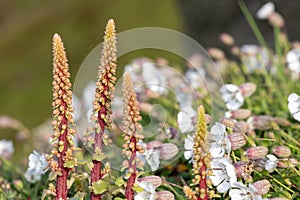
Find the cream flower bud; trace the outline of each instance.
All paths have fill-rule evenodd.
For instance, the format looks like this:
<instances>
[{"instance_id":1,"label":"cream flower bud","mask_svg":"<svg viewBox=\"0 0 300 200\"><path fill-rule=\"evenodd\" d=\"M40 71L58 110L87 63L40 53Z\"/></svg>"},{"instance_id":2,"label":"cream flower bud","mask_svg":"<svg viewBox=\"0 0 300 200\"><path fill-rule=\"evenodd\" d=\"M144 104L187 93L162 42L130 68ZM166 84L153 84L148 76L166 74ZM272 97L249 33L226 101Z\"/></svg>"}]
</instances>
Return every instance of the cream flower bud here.
<instances>
[{"instance_id":1,"label":"cream flower bud","mask_svg":"<svg viewBox=\"0 0 300 200\"><path fill-rule=\"evenodd\" d=\"M221 60L225 58L225 52L224 54L223 50L220 49L215 47L211 47L207 49L209 55L213 58L219 60Z\"/></svg>"},{"instance_id":2,"label":"cream flower bud","mask_svg":"<svg viewBox=\"0 0 300 200\"><path fill-rule=\"evenodd\" d=\"M245 119L247 118L251 115L251 111L247 109L240 109L236 110L230 111L231 118L236 119Z\"/></svg>"},{"instance_id":3,"label":"cream flower bud","mask_svg":"<svg viewBox=\"0 0 300 200\"><path fill-rule=\"evenodd\" d=\"M255 147L252 147L246 150L246 156L250 159L256 159L263 158L268 152L268 148L263 146L259 146Z\"/></svg>"},{"instance_id":4,"label":"cream flower bud","mask_svg":"<svg viewBox=\"0 0 300 200\"><path fill-rule=\"evenodd\" d=\"M146 146L146 147L148 150L151 149L159 147L163 144L162 143L161 141L155 141L157 140L149 142L148 142Z\"/></svg>"},{"instance_id":5,"label":"cream flower bud","mask_svg":"<svg viewBox=\"0 0 300 200\"><path fill-rule=\"evenodd\" d=\"M159 191L157 192L156 193L156 200L175 200L175 197L171 192L167 191Z\"/></svg>"},{"instance_id":6,"label":"cream flower bud","mask_svg":"<svg viewBox=\"0 0 300 200\"><path fill-rule=\"evenodd\" d=\"M230 35L226 33L221 33L219 37L220 39L225 45L232 46L234 43L235 42L233 37Z\"/></svg>"},{"instance_id":7,"label":"cream flower bud","mask_svg":"<svg viewBox=\"0 0 300 200\"><path fill-rule=\"evenodd\" d=\"M299 161L293 158L287 159L289 158L286 158L278 160L277 166L281 168L288 168L298 165L299 162L297 162Z\"/></svg>"},{"instance_id":8,"label":"cream flower bud","mask_svg":"<svg viewBox=\"0 0 300 200\"><path fill-rule=\"evenodd\" d=\"M264 115L262 116L256 116L250 117L247 121L251 128L252 129L262 130L266 130L270 128L271 128L271 122L275 121L273 120L275 119L269 116Z\"/></svg>"},{"instance_id":9,"label":"cream flower bud","mask_svg":"<svg viewBox=\"0 0 300 200\"><path fill-rule=\"evenodd\" d=\"M232 119L227 118L223 118L222 120L221 118L221 123L227 127L232 128L235 126L235 121Z\"/></svg>"},{"instance_id":10,"label":"cream flower bud","mask_svg":"<svg viewBox=\"0 0 300 200\"><path fill-rule=\"evenodd\" d=\"M281 157L289 157L291 155L291 151L288 147L284 146L278 146L274 148L273 147L272 151L276 156Z\"/></svg>"},{"instance_id":11,"label":"cream flower bud","mask_svg":"<svg viewBox=\"0 0 300 200\"><path fill-rule=\"evenodd\" d=\"M163 160L168 160L172 158L176 155L177 155L178 151L178 150L177 146L171 143L165 143L167 144L163 144L159 147L160 153L159 158Z\"/></svg>"},{"instance_id":12,"label":"cream flower bud","mask_svg":"<svg viewBox=\"0 0 300 200\"><path fill-rule=\"evenodd\" d=\"M254 183L253 182L253 186L257 189L256 194L262 195L267 194L269 190L271 185L269 181L265 179L257 181Z\"/></svg>"},{"instance_id":13,"label":"cream flower bud","mask_svg":"<svg viewBox=\"0 0 300 200\"><path fill-rule=\"evenodd\" d=\"M162 183L162 179L158 176L145 176L147 177L138 178L138 182L140 182L144 181L148 183L151 183L155 188L160 186Z\"/></svg>"},{"instance_id":14,"label":"cream flower bud","mask_svg":"<svg viewBox=\"0 0 300 200\"><path fill-rule=\"evenodd\" d=\"M256 90L257 87L256 84L249 82L245 83L240 86L240 89L244 97L248 97L252 95Z\"/></svg>"},{"instance_id":15,"label":"cream flower bud","mask_svg":"<svg viewBox=\"0 0 300 200\"><path fill-rule=\"evenodd\" d=\"M245 133L249 130L249 126L247 122L241 121L238 122L234 124L236 125L233 127L233 130L234 132Z\"/></svg>"},{"instance_id":16,"label":"cream flower bud","mask_svg":"<svg viewBox=\"0 0 300 200\"><path fill-rule=\"evenodd\" d=\"M242 147L246 144L246 140L243 134L241 133L232 133L234 134L229 134L228 137L230 141L231 145L231 149L234 150L238 149Z\"/></svg>"},{"instance_id":17,"label":"cream flower bud","mask_svg":"<svg viewBox=\"0 0 300 200\"><path fill-rule=\"evenodd\" d=\"M284 19L281 14L280 14L276 12L273 13L269 16L268 21L272 26L276 26L280 28L282 28L283 27L285 23Z\"/></svg>"}]
</instances>

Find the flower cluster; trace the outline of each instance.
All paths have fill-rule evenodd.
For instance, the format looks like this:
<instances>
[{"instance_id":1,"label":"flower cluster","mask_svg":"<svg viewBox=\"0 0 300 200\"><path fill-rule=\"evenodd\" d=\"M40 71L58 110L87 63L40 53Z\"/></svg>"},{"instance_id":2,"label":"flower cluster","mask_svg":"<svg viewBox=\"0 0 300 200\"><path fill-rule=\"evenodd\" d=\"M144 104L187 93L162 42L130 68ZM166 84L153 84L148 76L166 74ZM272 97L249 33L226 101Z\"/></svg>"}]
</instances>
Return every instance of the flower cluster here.
<instances>
[{"instance_id":1,"label":"flower cluster","mask_svg":"<svg viewBox=\"0 0 300 200\"><path fill-rule=\"evenodd\" d=\"M249 44L238 46L233 37L226 33L220 35L221 40L232 54L229 60L227 52L212 46L207 50L228 84L223 85L214 83L220 81L205 57L197 52L189 57L184 70L180 72L165 59L138 58L126 65L124 70L122 95L114 97L115 83L117 78L116 34L114 20L109 20L106 27L97 81L88 83L80 97L73 95L68 63L62 40L57 33L53 38L53 118L52 125L54 132L50 140L53 147L49 156L35 151L29 155L28 168L24 174L9 176L13 168L12 155L15 151L12 141L0 140L0 199L44 199L53 197L58 200L71 199L160 200L187 199L194 200L223 199L252 200L282 200L297 198L300 186L299 181L300 169L299 158L300 100L298 83L299 79L299 43L289 43L284 27L284 19L275 9L274 3L269 2L261 7L256 14L257 19L267 20L274 30L274 50L269 47L246 6L242 0L238 2L260 45ZM21 123L4 116L0 116L0 128L11 128L27 132ZM85 137L83 143L75 138L75 122ZM49 139L40 138L41 134L32 134L42 147ZM120 172L113 169L114 159L117 155ZM94 153L90 157L84 149L78 149L82 144ZM92 127L82 127L84 119L91 123ZM122 118L122 127L117 124L118 118ZM48 129L39 129L43 134L48 133ZM205 114L204 106L211 115ZM116 152L114 147L121 147ZM43 188L48 182L48 189ZM218 98L211 101L213 96ZM218 93L213 95L209 92Z\"/></svg>"}]
</instances>

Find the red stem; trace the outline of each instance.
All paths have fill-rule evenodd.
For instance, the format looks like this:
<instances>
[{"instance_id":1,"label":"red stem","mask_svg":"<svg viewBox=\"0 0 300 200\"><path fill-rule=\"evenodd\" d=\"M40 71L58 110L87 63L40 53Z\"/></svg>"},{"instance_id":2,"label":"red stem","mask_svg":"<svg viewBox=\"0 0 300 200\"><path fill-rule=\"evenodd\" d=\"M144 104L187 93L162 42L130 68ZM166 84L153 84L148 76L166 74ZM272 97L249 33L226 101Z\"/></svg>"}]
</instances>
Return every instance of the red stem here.
<instances>
[{"instance_id":1,"label":"red stem","mask_svg":"<svg viewBox=\"0 0 300 200\"><path fill-rule=\"evenodd\" d=\"M200 179L199 186L200 190L203 189L204 189L204 194L205 194L203 198L199 197L198 196L198 200L207 200L209 199L208 196L206 181L207 176L206 178L206 176L202 177L202 172L205 172L206 175L206 165L204 163L204 159L203 159L201 160L203 164L201 168L200 169L200 174L201 178Z\"/></svg>"},{"instance_id":2,"label":"red stem","mask_svg":"<svg viewBox=\"0 0 300 200\"><path fill-rule=\"evenodd\" d=\"M134 150L132 152L129 162L129 169L133 169L133 172L129 178L127 182L127 185L125 191L125 196L127 200L133 200L134 198L134 191L132 189L134 185L137 173L136 175L136 139L137 138L133 137L130 139L130 143L134 143Z\"/></svg>"},{"instance_id":3,"label":"red stem","mask_svg":"<svg viewBox=\"0 0 300 200\"><path fill-rule=\"evenodd\" d=\"M94 150L95 150L98 148L101 152L103 148L103 143L102 138L103 136L106 123L101 117L104 114L105 117L107 113L106 107L101 104L100 103L101 106L99 111L98 112L97 122L98 122L100 126L100 130L99 132L95 132L95 139ZM99 181L102 177L101 169L102 167L102 163L101 161L93 160L93 166L94 164L91 174L91 183L93 183ZM101 194L95 194L92 192L91 191L90 199L93 200L101 200ZM106 99L105 100L104 102L107 102L107 99L103 92L102 91L101 96ZM109 87L105 86L103 91L107 91L109 89L107 88ZM105 78L106 78L108 79L109 78L105 76Z\"/></svg>"},{"instance_id":4,"label":"red stem","mask_svg":"<svg viewBox=\"0 0 300 200\"><path fill-rule=\"evenodd\" d=\"M66 154L66 152L68 148L68 140L67 142L68 129L64 129L66 130L58 137L59 141L63 141L64 147L62 151L61 153L60 151L60 157L58 157L58 166L61 171L61 176L57 176L57 178L56 183L57 181L56 188L56 200L60 200L63 199L63 200L67 199L67 194L68 190L67 187L67 182L68 176L70 169L65 167L64 166L64 158ZM62 130L62 126L65 125L67 128L68 126L68 122L67 118L63 115L64 116L59 126L59 130ZM65 107L65 111L67 108L66 109L67 105L66 104L61 98L62 102L62 106Z\"/></svg>"}]
</instances>

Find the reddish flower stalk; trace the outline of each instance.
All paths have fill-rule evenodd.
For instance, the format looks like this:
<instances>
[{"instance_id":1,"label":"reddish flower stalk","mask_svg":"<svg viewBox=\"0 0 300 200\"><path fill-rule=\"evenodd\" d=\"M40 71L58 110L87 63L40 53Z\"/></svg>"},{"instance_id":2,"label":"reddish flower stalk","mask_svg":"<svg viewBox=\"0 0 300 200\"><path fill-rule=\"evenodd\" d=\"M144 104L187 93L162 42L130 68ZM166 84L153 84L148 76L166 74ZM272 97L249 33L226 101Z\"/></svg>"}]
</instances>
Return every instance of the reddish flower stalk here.
<instances>
[{"instance_id":1,"label":"reddish flower stalk","mask_svg":"<svg viewBox=\"0 0 300 200\"><path fill-rule=\"evenodd\" d=\"M123 89L124 95L124 106L123 110L124 114L123 122L124 126L123 130L124 132L124 139L126 143L124 145L124 153L128 156L129 160L128 165L128 175L127 173L128 178L127 185L125 191L125 196L127 200L134 200L134 194L133 187L135 183L137 176L137 167L141 164L136 155L138 151L139 152L143 153L144 150L142 148L139 144L137 144L138 140L144 137L138 132L141 132L142 128L141 124L138 123L141 119L137 97L133 87L133 84L129 72L124 75Z\"/></svg>"},{"instance_id":2,"label":"reddish flower stalk","mask_svg":"<svg viewBox=\"0 0 300 200\"><path fill-rule=\"evenodd\" d=\"M199 106L198 111L198 116L197 129L195 133L194 142L194 146L193 151L194 155L193 160L194 160L193 169L193 175L194 177L190 186L191 188L185 185L184 191L187 198L194 200L208 200L210 195L209 196L208 188L210 181L208 178L211 157L209 152L209 148L207 140L207 127L205 117L205 111L203 106ZM194 190L190 189L193 188Z\"/></svg>"},{"instance_id":3,"label":"reddish flower stalk","mask_svg":"<svg viewBox=\"0 0 300 200\"><path fill-rule=\"evenodd\" d=\"M116 45L115 26L114 22L111 18L106 25L102 55L99 68L97 85L96 90L95 96L95 100L93 103L93 111L96 117L95 119L95 141L94 145L95 155L102 153L103 147L103 140L104 132L105 128L110 129L112 121L111 118L111 102L113 97L112 93L114 89L114 84L116 80L115 74L117 65L116 64L117 59L116 54ZM92 184L102 179L103 175L102 168L102 161L97 160L93 158L93 167L91 175L91 184ZM96 194L92 190L90 199L95 200L100 200L102 195Z\"/></svg>"},{"instance_id":4,"label":"reddish flower stalk","mask_svg":"<svg viewBox=\"0 0 300 200\"><path fill-rule=\"evenodd\" d=\"M76 164L76 159L72 156L74 148L75 150L73 139L72 139L75 133L75 129L70 128L69 125L74 123L72 112L73 112L72 101L72 95L69 69L66 56L65 50L62 41L61 37L56 33L53 38L53 83L52 81L53 89L53 119L52 123L54 132L53 137L53 149L49 158L52 170L57 175L56 180L56 194L55 199L59 200L63 200L67 199L67 184L68 176L70 172ZM58 157L56 162L52 156ZM64 165L68 162L69 164L68 166Z\"/></svg>"}]
</instances>

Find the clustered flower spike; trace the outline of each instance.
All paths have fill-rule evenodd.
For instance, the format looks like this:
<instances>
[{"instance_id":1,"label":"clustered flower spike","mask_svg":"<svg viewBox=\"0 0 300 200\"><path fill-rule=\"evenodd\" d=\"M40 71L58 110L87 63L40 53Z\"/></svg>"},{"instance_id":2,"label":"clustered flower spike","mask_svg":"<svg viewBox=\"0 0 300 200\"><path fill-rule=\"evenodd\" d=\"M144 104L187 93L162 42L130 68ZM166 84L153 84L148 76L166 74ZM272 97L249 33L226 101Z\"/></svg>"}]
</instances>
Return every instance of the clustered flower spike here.
<instances>
[{"instance_id":1,"label":"clustered flower spike","mask_svg":"<svg viewBox=\"0 0 300 200\"><path fill-rule=\"evenodd\" d=\"M128 165L128 175L127 173L128 180L125 193L126 199L131 200L133 199L134 195L133 187L135 183L137 176L137 166L142 166L142 164L137 157L137 153L143 153L144 151L141 145L137 144L139 140L143 139L143 135L139 134L142 130L142 126L139 122L141 119L139 108L139 105L137 100L137 96L134 89L130 74L128 72L124 74L123 90L124 94L124 102L123 111L124 115L123 122L124 128L123 126L125 144L124 145L124 152L128 157L129 160Z\"/></svg>"},{"instance_id":2,"label":"clustered flower spike","mask_svg":"<svg viewBox=\"0 0 300 200\"><path fill-rule=\"evenodd\" d=\"M115 75L117 66L117 58L116 54L117 50L116 45L116 41L115 24L113 19L110 19L107 24L106 27L102 52L102 55L98 72L98 79L96 83L95 99L93 103L93 112L92 119L95 123L95 128L94 149L95 153L93 159L92 180L92 184L100 180L103 176L103 170L101 173L102 164L101 160L95 159L102 154L103 144L103 139L107 138L104 132L105 128L110 129L112 121L111 118L112 111L111 110L111 102L113 98L113 92L116 79ZM94 191L91 194L91 199L101 199L100 194L95 194Z\"/></svg>"},{"instance_id":3,"label":"clustered flower spike","mask_svg":"<svg viewBox=\"0 0 300 200\"><path fill-rule=\"evenodd\" d=\"M204 108L201 104L198 109L198 117L197 126L194 138L194 142L193 153L194 153L193 160L193 177L192 184L189 186L194 187L194 193L186 187L184 190L187 198L194 199L195 195L197 196L197 200L207 200L213 194L209 194L208 187L211 187L211 182L208 178L208 174L210 166L211 156L209 152L209 145L207 141L207 128Z\"/></svg>"},{"instance_id":4,"label":"clustered flower spike","mask_svg":"<svg viewBox=\"0 0 300 200\"><path fill-rule=\"evenodd\" d=\"M56 199L67 199L67 181L69 173L73 169L76 164L76 160L73 156L73 150L75 150L73 139L76 130L69 126L74 124L73 115L72 99L72 95L69 69L66 54L61 37L57 34L54 34L53 41L53 80L52 84L53 88L53 119L52 123L54 132L52 140L53 148L51 152L52 155L48 158L50 162L52 171L57 174L56 187ZM65 163L69 163L68 167ZM56 157L57 161L53 159Z\"/></svg>"}]
</instances>

